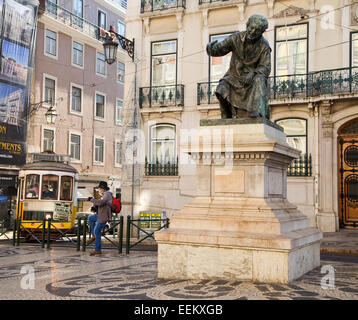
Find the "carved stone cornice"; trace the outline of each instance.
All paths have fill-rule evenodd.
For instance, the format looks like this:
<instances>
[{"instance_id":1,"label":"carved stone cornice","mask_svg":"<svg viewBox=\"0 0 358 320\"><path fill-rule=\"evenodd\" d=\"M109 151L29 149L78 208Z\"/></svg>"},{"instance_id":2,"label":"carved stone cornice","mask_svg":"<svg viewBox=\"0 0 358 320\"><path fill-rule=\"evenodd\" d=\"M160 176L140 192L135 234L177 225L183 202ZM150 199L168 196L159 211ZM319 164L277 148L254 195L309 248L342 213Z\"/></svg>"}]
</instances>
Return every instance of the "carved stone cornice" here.
<instances>
[{"instance_id":1,"label":"carved stone cornice","mask_svg":"<svg viewBox=\"0 0 358 320\"><path fill-rule=\"evenodd\" d=\"M307 15L311 13L316 14L320 11L319 10L305 9L291 5L286 8L278 13L274 14L273 17L274 18L282 18L290 16L298 16Z\"/></svg>"}]
</instances>

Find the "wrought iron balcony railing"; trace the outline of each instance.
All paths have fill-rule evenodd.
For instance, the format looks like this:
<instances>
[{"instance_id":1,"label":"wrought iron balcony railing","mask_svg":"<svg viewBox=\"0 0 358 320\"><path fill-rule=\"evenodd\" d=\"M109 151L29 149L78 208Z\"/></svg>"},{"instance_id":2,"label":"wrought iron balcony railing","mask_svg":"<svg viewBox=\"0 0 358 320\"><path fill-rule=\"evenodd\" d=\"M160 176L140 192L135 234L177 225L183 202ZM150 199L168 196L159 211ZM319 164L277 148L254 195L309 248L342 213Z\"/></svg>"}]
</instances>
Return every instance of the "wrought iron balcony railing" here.
<instances>
[{"instance_id":1,"label":"wrought iron balcony railing","mask_svg":"<svg viewBox=\"0 0 358 320\"><path fill-rule=\"evenodd\" d=\"M157 159L155 163L149 163L146 157L145 160L145 175L148 176L178 176L178 158L177 158L175 163L166 162L168 163L166 163Z\"/></svg>"},{"instance_id":2,"label":"wrought iron balcony railing","mask_svg":"<svg viewBox=\"0 0 358 320\"><path fill-rule=\"evenodd\" d=\"M99 27L96 25L74 14L70 11L54 3L49 0L45 0L47 1L41 2L40 7L45 14L61 22L66 25L71 27L93 38L99 40L103 40L99 35Z\"/></svg>"},{"instance_id":3,"label":"wrought iron balcony railing","mask_svg":"<svg viewBox=\"0 0 358 320\"><path fill-rule=\"evenodd\" d=\"M288 168L287 172L287 176L312 176L312 156L311 155L303 154L297 159L293 160L293 161Z\"/></svg>"},{"instance_id":4,"label":"wrought iron balcony railing","mask_svg":"<svg viewBox=\"0 0 358 320\"><path fill-rule=\"evenodd\" d=\"M186 0L141 0L141 13L166 10L174 8L185 8L185 4Z\"/></svg>"},{"instance_id":5,"label":"wrought iron balcony railing","mask_svg":"<svg viewBox=\"0 0 358 320\"><path fill-rule=\"evenodd\" d=\"M204 4L210 3L221 2L227 2L231 0L199 0L199 5Z\"/></svg>"},{"instance_id":6,"label":"wrought iron balcony railing","mask_svg":"<svg viewBox=\"0 0 358 320\"><path fill-rule=\"evenodd\" d=\"M279 76L269 78L269 95L270 99L301 98L316 97L322 95L332 95L358 92L358 67L352 68L345 68L319 71L306 74L302 74ZM217 99L214 93L218 82L205 82L203 83L198 83L197 93L198 105L205 104L218 103Z\"/></svg>"},{"instance_id":7,"label":"wrought iron balcony railing","mask_svg":"<svg viewBox=\"0 0 358 320\"><path fill-rule=\"evenodd\" d=\"M184 106L184 85L173 85L171 86L163 86L147 87L139 88L139 104L140 108L162 107L175 106Z\"/></svg>"}]
</instances>

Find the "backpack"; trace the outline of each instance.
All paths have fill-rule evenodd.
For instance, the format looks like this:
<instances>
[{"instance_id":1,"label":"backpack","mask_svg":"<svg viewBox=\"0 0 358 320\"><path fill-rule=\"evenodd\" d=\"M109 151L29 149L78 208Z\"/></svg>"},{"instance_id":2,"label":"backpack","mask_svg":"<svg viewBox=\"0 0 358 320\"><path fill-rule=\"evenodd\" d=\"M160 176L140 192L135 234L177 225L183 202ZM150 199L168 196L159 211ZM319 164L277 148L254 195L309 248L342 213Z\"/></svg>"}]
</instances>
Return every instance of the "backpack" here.
<instances>
[{"instance_id":1,"label":"backpack","mask_svg":"<svg viewBox=\"0 0 358 320\"><path fill-rule=\"evenodd\" d=\"M119 200L119 199L112 197L112 202L111 209L112 213L120 213L121 209L121 204Z\"/></svg>"}]
</instances>

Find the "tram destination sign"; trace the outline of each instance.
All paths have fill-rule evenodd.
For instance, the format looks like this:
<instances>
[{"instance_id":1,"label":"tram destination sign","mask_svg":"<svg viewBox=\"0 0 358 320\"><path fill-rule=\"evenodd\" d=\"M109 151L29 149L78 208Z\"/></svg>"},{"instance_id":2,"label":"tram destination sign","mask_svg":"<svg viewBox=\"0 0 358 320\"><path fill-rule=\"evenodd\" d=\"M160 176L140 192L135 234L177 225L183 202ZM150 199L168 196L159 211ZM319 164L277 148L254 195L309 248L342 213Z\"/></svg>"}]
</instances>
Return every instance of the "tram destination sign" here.
<instances>
[{"instance_id":1,"label":"tram destination sign","mask_svg":"<svg viewBox=\"0 0 358 320\"><path fill-rule=\"evenodd\" d=\"M71 217L71 205L68 203L56 203L55 205L55 209L54 213L53 218L55 221L67 222L70 221Z\"/></svg>"}]
</instances>

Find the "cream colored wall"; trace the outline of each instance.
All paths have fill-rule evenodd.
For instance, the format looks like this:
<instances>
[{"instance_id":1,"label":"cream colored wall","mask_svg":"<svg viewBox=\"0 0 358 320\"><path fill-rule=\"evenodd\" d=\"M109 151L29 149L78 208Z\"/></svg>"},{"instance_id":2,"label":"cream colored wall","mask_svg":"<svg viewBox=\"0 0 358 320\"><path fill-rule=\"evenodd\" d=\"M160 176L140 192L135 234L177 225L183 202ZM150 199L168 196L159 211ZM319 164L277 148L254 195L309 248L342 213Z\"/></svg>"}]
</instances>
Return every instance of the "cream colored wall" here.
<instances>
[{"instance_id":1,"label":"cream colored wall","mask_svg":"<svg viewBox=\"0 0 358 320\"><path fill-rule=\"evenodd\" d=\"M208 82L208 57L205 50L209 35L244 30L249 16L256 13L266 16L269 20L269 28L264 35L272 47L272 62L274 61L274 30L275 26L305 22L309 22L309 71L349 67L349 33L358 28L350 26L350 8L346 6L349 1L336 0L282 1L266 1L262 0L248 1L245 6L234 0L199 7L198 0L188 1L186 10L164 10L158 13L147 13L140 15L140 1L128 1L127 30L128 38L136 38L137 84L138 88L150 85L150 45L152 41L178 39L178 84L185 84L185 104L183 109L175 114L168 112L163 108L162 112L149 115L142 110L141 125L148 140L148 119L155 119L159 122L175 123L178 129L194 129L198 127L200 118L217 118L219 114L218 105L197 105L197 82ZM301 99L289 104L285 101L275 101L272 105L272 120L288 117L300 117L308 120L308 152L312 154L313 168L312 178L288 178L288 199L309 217L312 226L319 225L323 231L335 231L338 227L337 221L338 217L337 192L336 134L338 126L354 117L358 110L358 105L347 106L348 102L344 101L334 107L331 119L333 126L332 136L328 142L324 142L322 128L324 121L321 109L323 108L319 97L315 99ZM195 191L195 166L179 165L179 179L166 177L161 180L149 178L136 191L138 198L137 203L138 207L147 209L168 208L168 212L175 212L189 202ZM311 17L320 14L323 7L329 5L335 8L344 7L334 11L334 20L325 20L323 15L313 18L301 20L300 16L289 16L278 18L272 18L273 14L277 15L290 5L309 10ZM135 68L133 62L126 63L126 85L133 85ZM323 150L325 143L332 147L331 160L328 165L324 165ZM133 93L126 86L124 102L133 107ZM327 189L324 185L331 174L333 188ZM330 199L332 208L327 211L324 203ZM331 194L323 195L323 190L330 190ZM327 21L333 23L334 28L330 25L325 24ZM340 97L336 95L335 100L339 101ZM178 149L180 144L180 139L178 139ZM272 63L272 75L274 64Z\"/></svg>"}]
</instances>

